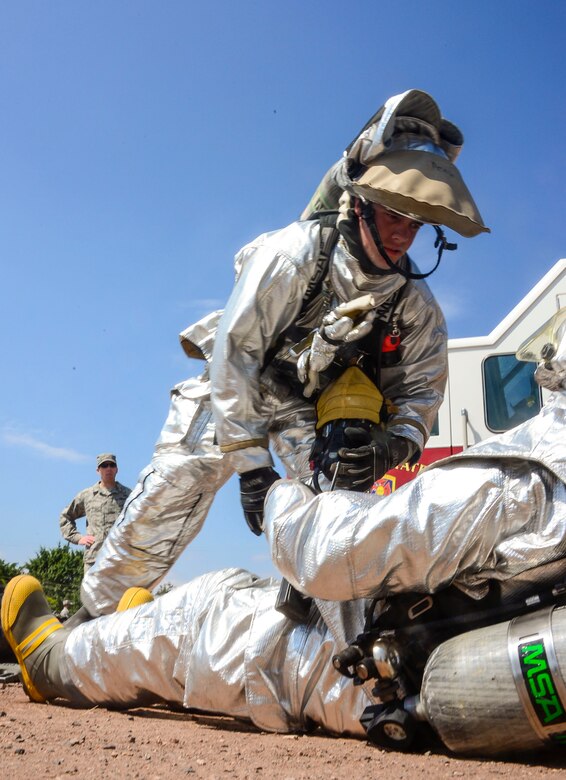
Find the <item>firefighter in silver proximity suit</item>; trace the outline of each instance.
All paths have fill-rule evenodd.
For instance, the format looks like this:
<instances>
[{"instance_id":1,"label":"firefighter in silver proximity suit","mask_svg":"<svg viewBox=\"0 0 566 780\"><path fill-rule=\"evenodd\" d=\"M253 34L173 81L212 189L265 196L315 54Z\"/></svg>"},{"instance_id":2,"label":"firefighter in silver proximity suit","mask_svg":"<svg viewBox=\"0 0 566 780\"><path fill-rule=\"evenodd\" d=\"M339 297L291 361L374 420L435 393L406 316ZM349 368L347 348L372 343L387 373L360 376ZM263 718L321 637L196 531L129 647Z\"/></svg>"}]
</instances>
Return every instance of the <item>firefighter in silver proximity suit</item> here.
<instances>
[{"instance_id":1,"label":"firefighter in silver proximity suit","mask_svg":"<svg viewBox=\"0 0 566 780\"><path fill-rule=\"evenodd\" d=\"M478 599L490 579L504 579L563 556L566 526L566 309L562 309L543 334L534 339L523 352L523 358L540 358L543 345L554 344L554 355L537 369L537 381L554 392L539 415L506 434L481 443L421 473L415 480L389 496L336 491L315 495L298 481L279 481L270 489L265 512L266 532L279 564L290 581L317 597L308 623L294 623L273 609L278 585L235 568L205 575L147 604L93 620L69 631L53 619L38 582L26 574L9 582L2 604L2 627L18 658L29 694L38 701L60 697L79 704L134 705L160 700L251 721L261 729L273 731L308 730L314 723L335 734L364 735L358 717L372 700L371 685L354 686L335 671L330 659L362 630L369 598L406 590L433 591L453 581Z\"/></svg>"},{"instance_id":2,"label":"firefighter in silver proximity suit","mask_svg":"<svg viewBox=\"0 0 566 780\"><path fill-rule=\"evenodd\" d=\"M488 231L453 161L463 141L460 131L444 119L432 97L415 89L388 101L331 172L333 191L343 193L334 246L326 247L329 234L320 219L304 219L276 232L264 234L242 249L236 257L236 284L224 312L215 312L181 334L186 353L208 361L203 376L178 384L172 392L170 411L149 467L142 471L122 514L82 586L82 603L92 617L112 611L128 586L154 587L199 531L218 489L237 471L245 518L254 534L261 534L263 503L269 486L277 479L269 446L279 455L289 477L307 478L316 422L316 395L352 361L362 366L390 402L386 443L378 461L374 452L361 453L355 442L350 447L352 458L368 473L354 486L367 488L391 466L419 458L442 400L447 370L445 321L431 293L406 253L422 221L435 225L440 254L446 242L438 225L445 224L467 237ZM354 315L347 305L365 296L363 303Z\"/></svg>"}]
</instances>

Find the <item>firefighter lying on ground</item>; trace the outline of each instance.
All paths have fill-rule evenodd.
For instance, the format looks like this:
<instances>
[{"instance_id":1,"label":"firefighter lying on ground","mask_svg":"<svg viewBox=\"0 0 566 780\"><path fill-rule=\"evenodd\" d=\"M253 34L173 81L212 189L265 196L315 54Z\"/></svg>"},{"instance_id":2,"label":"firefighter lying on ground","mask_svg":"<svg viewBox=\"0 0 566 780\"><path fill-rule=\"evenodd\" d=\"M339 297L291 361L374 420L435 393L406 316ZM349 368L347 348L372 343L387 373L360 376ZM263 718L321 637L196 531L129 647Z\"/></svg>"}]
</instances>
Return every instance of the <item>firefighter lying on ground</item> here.
<instances>
[{"instance_id":1,"label":"firefighter lying on ground","mask_svg":"<svg viewBox=\"0 0 566 780\"><path fill-rule=\"evenodd\" d=\"M142 606L96 619L69 631L52 616L38 581L25 574L9 582L2 603L2 627L19 659L27 692L37 702L59 697L80 705L134 706L162 701L249 721L260 729L278 732L307 731L318 725L332 734L364 736L360 718L367 706L376 704L370 683L355 686L335 670L332 661L363 630L371 598L418 591L428 593L453 585L470 604L486 597L491 582L503 586L525 571L529 577L542 565L564 558L566 531L566 308L521 350L522 359L541 360L536 376L540 385L554 391L539 415L501 437L494 437L431 467L390 497L338 490L317 495L298 481L279 481L270 489L265 508L266 532L275 558L292 584L314 597L308 622L290 621L274 609L279 584L234 568L205 575ZM434 669L426 675L420 708L452 750L487 754L540 747L544 740L523 709L511 674L494 678L491 664L499 657L507 666L507 624L488 654L467 665L467 654L451 658L455 668L443 666L435 682ZM552 658L552 632L562 631L563 644L553 648L564 670L566 654L566 609L556 609L549 620L545 637L548 658ZM455 707L445 708L446 685L456 685ZM562 673L555 663L551 672L559 685Z\"/></svg>"},{"instance_id":2,"label":"firefighter lying on ground","mask_svg":"<svg viewBox=\"0 0 566 780\"><path fill-rule=\"evenodd\" d=\"M444 394L447 369L446 330L442 313L413 262L406 254L421 223L434 224L439 255L447 243L438 225L445 225L468 237L488 230L453 162L463 141L460 130L443 118L434 100L425 93L413 90L389 100L329 175L332 206L342 192L340 213L331 215L334 226L326 225L325 218L304 219L281 230L261 236L242 249L236 259L236 284L224 312L215 312L185 331L181 339L189 355L208 361L203 375L177 385L172 392L170 411L150 465L140 473L138 483L82 586L83 609L71 621L112 612L125 589L132 586L154 587L200 530L217 491L235 471L240 475L241 500L246 520L254 533L261 534L264 497L277 477L269 447L279 456L289 477L307 478L315 431L315 401L318 393L353 361L372 379L391 403L381 452L366 450L367 441L344 442L341 449L366 469L367 480L354 486L366 489L392 465L419 460ZM347 306L365 295L366 308L349 318ZM352 487L345 476L339 486Z\"/></svg>"}]
</instances>

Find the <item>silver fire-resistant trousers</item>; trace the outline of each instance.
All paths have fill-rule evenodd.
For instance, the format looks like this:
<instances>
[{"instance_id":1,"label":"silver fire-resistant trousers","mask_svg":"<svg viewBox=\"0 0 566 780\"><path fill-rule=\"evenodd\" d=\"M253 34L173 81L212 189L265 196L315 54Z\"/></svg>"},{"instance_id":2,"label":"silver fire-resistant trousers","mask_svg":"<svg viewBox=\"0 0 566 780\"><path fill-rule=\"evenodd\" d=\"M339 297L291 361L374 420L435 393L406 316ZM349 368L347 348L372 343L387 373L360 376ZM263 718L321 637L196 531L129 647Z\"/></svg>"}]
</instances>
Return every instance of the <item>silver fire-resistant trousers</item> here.
<instances>
[{"instance_id":1,"label":"silver fire-resistant trousers","mask_svg":"<svg viewBox=\"0 0 566 780\"><path fill-rule=\"evenodd\" d=\"M151 464L142 471L119 517L106 539L93 566L82 581L81 600L91 615L96 616L112 612L126 589L132 586L152 588L162 579L186 547L199 532L217 492L234 472L228 456L223 455L215 442L215 430L210 401L210 382L203 377L184 381L173 389L168 417L156 446ZM264 394L264 419L269 423L270 443L286 468L287 476L303 478L309 475L309 456L314 436L315 415L313 406L298 398L283 400ZM233 512L241 514L241 508L235 507Z\"/></svg>"},{"instance_id":2,"label":"silver fire-resistant trousers","mask_svg":"<svg viewBox=\"0 0 566 780\"><path fill-rule=\"evenodd\" d=\"M335 734L364 736L358 719L367 705L374 702L368 688L355 686L332 667L332 655L346 645L336 636L344 632L344 608L353 624L349 630L362 630L365 602L337 605L328 626L314 607L309 623L298 624L288 620L273 608L279 587L277 580L260 580L245 570L229 569L204 575L140 607L102 617L79 626L70 632L59 660L58 671L64 686L62 697L84 706L93 704L133 706L163 701L202 711L226 715L253 722L259 728L272 731L306 731L316 724Z\"/></svg>"}]
</instances>

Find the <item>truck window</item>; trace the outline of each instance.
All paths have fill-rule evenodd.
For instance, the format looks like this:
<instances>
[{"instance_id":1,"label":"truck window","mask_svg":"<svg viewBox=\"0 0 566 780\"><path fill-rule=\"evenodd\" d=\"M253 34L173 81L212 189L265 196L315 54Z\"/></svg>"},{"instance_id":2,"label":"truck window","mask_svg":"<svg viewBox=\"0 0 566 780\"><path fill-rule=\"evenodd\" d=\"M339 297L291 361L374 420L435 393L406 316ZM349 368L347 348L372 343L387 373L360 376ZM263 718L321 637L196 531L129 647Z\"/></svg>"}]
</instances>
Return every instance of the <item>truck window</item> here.
<instances>
[{"instance_id":1,"label":"truck window","mask_svg":"<svg viewBox=\"0 0 566 780\"><path fill-rule=\"evenodd\" d=\"M536 364L518 361L513 353L487 357L483 362L483 375L486 427L496 433L506 431L534 416L541 410L541 392L534 379Z\"/></svg>"}]
</instances>

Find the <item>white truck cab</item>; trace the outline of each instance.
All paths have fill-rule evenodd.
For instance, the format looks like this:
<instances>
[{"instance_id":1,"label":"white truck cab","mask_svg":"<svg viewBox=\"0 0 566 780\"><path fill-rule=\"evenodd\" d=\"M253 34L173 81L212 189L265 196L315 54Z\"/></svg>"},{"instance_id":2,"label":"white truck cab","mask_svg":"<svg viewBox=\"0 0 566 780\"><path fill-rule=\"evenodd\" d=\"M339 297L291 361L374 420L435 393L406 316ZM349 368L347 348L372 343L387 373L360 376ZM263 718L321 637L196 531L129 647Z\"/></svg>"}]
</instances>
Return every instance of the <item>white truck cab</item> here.
<instances>
[{"instance_id":1,"label":"white truck cab","mask_svg":"<svg viewBox=\"0 0 566 780\"><path fill-rule=\"evenodd\" d=\"M453 339L448 340L449 376L444 400L439 410L435 426L419 462L412 466L406 465L392 470L374 485L372 492L389 493L412 478L427 465L439 459L458 452L490 436L510 429L537 414L543 401L540 389L534 380L535 364L518 361L514 355L520 345L560 308L566 306L566 259L560 259L488 336Z\"/></svg>"}]
</instances>

